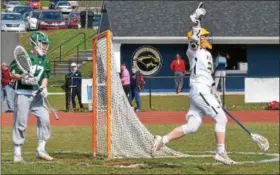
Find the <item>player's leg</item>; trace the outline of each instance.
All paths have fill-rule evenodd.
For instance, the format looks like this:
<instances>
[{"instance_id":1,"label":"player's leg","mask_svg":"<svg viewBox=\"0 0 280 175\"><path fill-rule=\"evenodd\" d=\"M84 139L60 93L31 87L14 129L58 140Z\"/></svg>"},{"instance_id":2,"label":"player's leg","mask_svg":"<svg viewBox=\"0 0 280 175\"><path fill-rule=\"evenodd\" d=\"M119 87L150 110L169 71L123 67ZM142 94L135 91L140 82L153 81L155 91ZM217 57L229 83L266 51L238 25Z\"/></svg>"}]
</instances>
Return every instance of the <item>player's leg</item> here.
<instances>
[{"instance_id":1,"label":"player's leg","mask_svg":"<svg viewBox=\"0 0 280 175\"><path fill-rule=\"evenodd\" d=\"M76 110L76 103L75 98L77 94L77 90L76 87L74 88L72 88L72 97L71 95L72 106L73 110Z\"/></svg>"},{"instance_id":2,"label":"player's leg","mask_svg":"<svg viewBox=\"0 0 280 175\"><path fill-rule=\"evenodd\" d=\"M136 112L138 112L141 108L141 103L140 94L139 90L135 89L134 91L135 99L137 107L136 108Z\"/></svg>"},{"instance_id":3,"label":"player's leg","mask_svg":"<svg viewBox=\"0 0 280 175\"><path fill-rule=\"evenodd\" d=\"M31 108L32 113L37 117L37 128L38 146L36 151L36 155L38 159L39 158L50 161L53 160L53 156L52 158L47 152L45 148L46 143L49 138L50 138L51 134L51 129L50 122L49 113L45 104L42 97L40 96L36 96L34 99L35 102L36 100L36 104L33 104L33 106ZM42 99L37 99L37 98L41 98Z\"/></svg>"},{"instance_id":4,"label":"player's leg","mask_svg":"<svg viewBox=\"0 0 280 175\"><path fill-rule=\"evenodd\" d=\"M7 101L8 106L9 110L9 112L14 111L14 93L12 87L10 85L6 85L8 86L5 86Z\"/></svg>"},{"instance_id":5,"label":"player's leg","mask_svg":"<svg viewBox=\"0 0 280 175\"><path fill-rule=\"evenodd\" d=\"M14 162L21 162L23 161L21 148L24 143L25 139L25 131L27 127L27 123L29 114L29 108L31 101L31 96L23 95L16 95L15 98L14 118L13 125L13 136L12 134L14 149Z\"/></svg>"},{"instance_id":6,"label":"player's leg","mask_svg":"<svg viewBox=\"0 0 280 175\"><path fill-rule=\"evenodd\" d=\"M163 146L169 142L176 139L183 137L183 136L188 134L195 133L201 125L203 116L204 116L201 110L197 109L195 105L192 102L192 101L196 99L193 97L191 97L191 104L189 111L186 116L186 118L188 122L187 123L176 128L166 135L162 137L160 136L156 136L154 141L153 150L153 151L157 151Z\"/></svg>"},{"instance_id":7,"label":"player's leg","mask_svg":"<svg viewBox=\"0 0 280 175\"><path fill-rule=\"evenodd\" d=\"M174 76L174 81L175 85L176 93L178 93L179 82L178 81L178 73L176 70L174 73L175 78Z\"/></svg>"},{"instance_id":8,"label":"player's leg","mask_svg":"<svg viewBox=\"0 0 280 175\"><path fill-rule=\"evenodd\" d=\"M79 105L81 109L83 109L83 105L81 99L81 87L78 87L77 89L77 93Z\"/></svg>"},{"instance_id":9,"label":"player's leg","mask_svg":"<svg viewBox=\"0 0 280 175\"><path fill-rule=\"evenodd\" d=\"M131 95L129 99L129 101L132 107L133 107L132 104L133 101L135 97L135 89L131 89Z\"/></svg>"},{"instance_id":10,"label":"player's leg","mask_svg":"<svg viewBox=\"0 0 280 175\"><path fill-rule=\"evenodd\" d=\"M216 71L215 76L215 86L217 90L220 80L220 75L221 77L220 72L221 71Z\"/></svg>"},{"instance_id":11,"label":"player's leg","mask_svg":"<svg viewBox=\"0 0 280 175\"><path fill-rule=\"evenodd\" d=\"M221 88L222 92L225 91L226 91L226 71L222 71L222 79Z\"/></svg>"},{"instance_id":12,"label":"player's leg","mask_svg":"<svg viewBox=\"0 0 280 175\"><path fill-rule=\"evenodd\" d=\"M183 87L183 83L184 73L183 72L179 72L179 76L178 89L179 94L181 92Z\"/></svg>"},{"instance_id":13,"label":"player's leg","mask_svg":"<svg viewBox=\"0 0 280 175\"><path fill-rule=\"evenodd\" d=\"M225 138L226 132L227 118L225 114L217 100L212 94L204 94L200 93L200 95L201 99L196 101L198 107L207 115L211 117L215 122L215 128L216 144L217 148L216 151L215 160L227 164L232 164L235 162L234 161L230 159L227 155L225 147Z\"/></svg>"}]
</instances>

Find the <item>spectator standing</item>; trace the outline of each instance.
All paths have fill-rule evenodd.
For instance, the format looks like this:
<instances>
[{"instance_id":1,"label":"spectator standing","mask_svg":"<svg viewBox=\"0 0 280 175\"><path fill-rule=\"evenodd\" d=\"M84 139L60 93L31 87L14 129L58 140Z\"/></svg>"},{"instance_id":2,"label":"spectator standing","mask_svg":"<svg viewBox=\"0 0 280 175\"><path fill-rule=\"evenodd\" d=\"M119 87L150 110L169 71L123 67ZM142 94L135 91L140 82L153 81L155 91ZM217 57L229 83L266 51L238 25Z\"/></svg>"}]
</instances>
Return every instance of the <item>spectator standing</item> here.
<instances>
[{"instance_id":1,"label":"spectator standing","mask_svg":"<svg viewBox=\"0 0 280 175\"><path fill-rule=\"evenodd\" d=\"M66 77L68 78L71 83L70 84L70 88L72 93L71 94L71 99L74 112L75 111L77 111L76 107L76 103L75 98L77 95L78 99L79 105L81 109L83 109L83 105L81 101L81 86L82 76L81 72L77 69L77 65L76 63L72 63L71 66L71 72L68 73Z\"/></svg>"},{"instance_id":2,"label":"spectator standing","mask_svg":"<svg viewBox=\"0 0 280 175\"><path fill-rule=\"evenodd\" d=\"M222 92L226 90L226 73L227 61L226 57L223 56L221 52L219 52L217 58L216 56L215 67L215 82L216 90L218 86L221 81L221 90ZM229 57L229 55L226 56Z\"/></svg>"},{"instance_id":3,"label":"spectator standing","mask_svg":"<svg viewBox=\"0 0 280 175\"><path fill-rule=\"evenodd\" d=\"M121 82L125 93L129 101L130 86L130 74L125 64L122 64L121 67Z\"/></svg>"},{"instance_id":4,"label":"spectator standing","mask_svg":"<svg viewBox=\"0 0 280 175\"><path fill-rule=\"evenodd\" d=\"M10 70L9 66L5 63L2 63L1 68L1 72L2 76L1 80L3 99L2 97L3 101L5 98L7 101L8 110L5 112L13 112L14 110L14 94L12 86L12 79L10 75Z\"/></svg>"},{"instance_id":5,"label":"spectator standing","mask_svg":"<svg viewBox=\"0 0 280 175\"><path fill-rule=\"evenodd\" d=\"M134 67L132 67L132 71L131 78L130 83L131 81L131 96L130 101L131 99L130 103L132 104L132 102L135 98L136 105L137 105L135 109L136 112L140 111L141 106L140 91L141 91L140 86L140 71L139 71Z\"/></svg>"},{"instance_id":6,"label":"spectator standing","mask_svg":"<svg viewBox=\"0 0 280 175\"><path fill-rule=\"evenodd\" d=\"M183 87L184 77L184 76L186 73L185 63L183 59L181 58L179 54L176 54L176 58L171 62L170 67L171 71L174 72L175 80L174 78L175 83L175 87L176 91L177 94L181 92Z\"/></svg>"}]
</instances>

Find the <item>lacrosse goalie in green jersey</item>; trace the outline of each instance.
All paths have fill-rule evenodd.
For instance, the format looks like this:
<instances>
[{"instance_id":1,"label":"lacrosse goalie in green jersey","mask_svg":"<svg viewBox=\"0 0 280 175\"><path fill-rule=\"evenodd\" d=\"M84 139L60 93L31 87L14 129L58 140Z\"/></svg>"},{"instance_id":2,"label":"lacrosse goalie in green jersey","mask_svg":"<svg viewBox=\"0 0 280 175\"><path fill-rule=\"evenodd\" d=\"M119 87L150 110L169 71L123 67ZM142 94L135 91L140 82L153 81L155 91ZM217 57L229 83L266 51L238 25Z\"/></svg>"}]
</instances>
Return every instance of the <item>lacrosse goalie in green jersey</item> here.
<instances>
[{"instance_id":1,"label":"lacrosse goalie in green jersey","mask_svg":"<svg viewBox=\"0 0 280 175\"><path fill-rule=\"evenodd\" d=\"M47 97L47 87L48 79L50 76L50 65L46 55L49 45L49 38L45 33L36 31L31 34L30 39L30 43L32 47L31 51L27 52L30 58L32 65L31 73L23 73L19 68L15 60L10 64L11 70L11 74L12 78L16 80L16 89L15 106L14 115L13 134L14 156L14 162L24 162L22 156L21 147L24 143L25 139L25 131L27 127L27 123L30 111L37 117L37 128L38 146L36 152L36 157L45 160L50 161L54 159L46 152L45 148L46 142L50 137L50 122L48 109L43 99L43 98ZM35 93L38 92L38 88L43 90L38 94Z\"/></svg>"}]
</instances>

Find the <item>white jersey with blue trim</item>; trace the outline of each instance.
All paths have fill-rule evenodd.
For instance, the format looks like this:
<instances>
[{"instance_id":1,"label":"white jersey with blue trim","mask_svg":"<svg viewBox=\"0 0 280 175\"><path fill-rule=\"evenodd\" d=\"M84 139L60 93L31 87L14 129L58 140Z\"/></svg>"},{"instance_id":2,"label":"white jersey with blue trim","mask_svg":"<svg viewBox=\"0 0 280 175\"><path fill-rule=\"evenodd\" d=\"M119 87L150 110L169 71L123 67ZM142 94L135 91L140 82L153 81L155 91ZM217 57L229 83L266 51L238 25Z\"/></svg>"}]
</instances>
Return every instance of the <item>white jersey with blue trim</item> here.
<instances>
[{"instance_id":1,"label":"white jersey with blue trim","mask_svg":"<svg viewBox=\"0 0 280 175\"><path fill-rule=\"evenodd\" d=\"M225 70L227 65L227 59L225 57L221 56L217 56L216 59L215 67L217 67L214 69L219 70Z\"/></svg>"},{"instance_id":2,"label":"white jersey with blue trim","mask_svg":"<svg viewBox=\"0 0 280 175\"><path fill-rule=\"evenodd\" d=\"M190 87L192 87L197 84L201 84L211 88L214 82L212 75L213 71L213 60L212 56L210 52L203 48L193 49L189 46L187 52L187 56L189 60L190 66L191 75L190 76Z\"/></svg>"}]
</instances>

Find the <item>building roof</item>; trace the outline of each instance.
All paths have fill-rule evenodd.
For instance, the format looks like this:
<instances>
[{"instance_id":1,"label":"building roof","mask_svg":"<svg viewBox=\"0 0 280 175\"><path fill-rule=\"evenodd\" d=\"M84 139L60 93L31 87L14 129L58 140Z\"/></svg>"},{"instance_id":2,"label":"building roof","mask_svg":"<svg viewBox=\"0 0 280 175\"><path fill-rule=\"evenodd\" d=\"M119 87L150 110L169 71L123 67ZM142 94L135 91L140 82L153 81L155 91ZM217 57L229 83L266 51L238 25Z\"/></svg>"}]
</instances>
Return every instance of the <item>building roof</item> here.
<instances>
[{"instance_id":1,"label":"building roof","mask_svg":"<svg viewBox=\"0 0 280 175\"><path fill-rule=\"evenodd\" d=\"M105 1L104 5L107 11L107 13L103 16L100 30L103 31L108 28L112 31L114 36L118 37L139 36L143 36L180 37L184 37L187 31L191 29L192 25L189 17L194 11L197 8L199 1L174 1ZM232 37L279 37L279 1L204 1L204 7L207 11L207 15L202 22L202 27L206 28L210 31L212 36L223 37L223 36Z\"/></svg>"}]
</instances>

